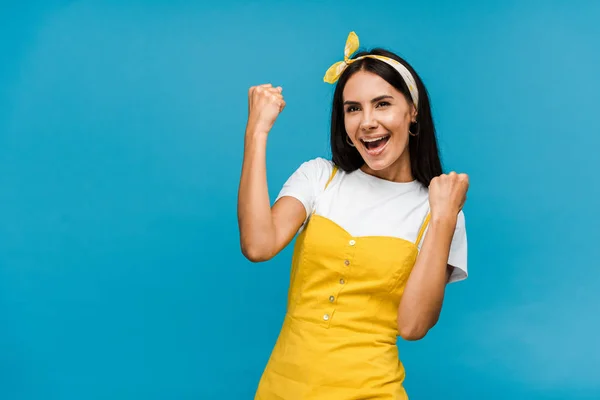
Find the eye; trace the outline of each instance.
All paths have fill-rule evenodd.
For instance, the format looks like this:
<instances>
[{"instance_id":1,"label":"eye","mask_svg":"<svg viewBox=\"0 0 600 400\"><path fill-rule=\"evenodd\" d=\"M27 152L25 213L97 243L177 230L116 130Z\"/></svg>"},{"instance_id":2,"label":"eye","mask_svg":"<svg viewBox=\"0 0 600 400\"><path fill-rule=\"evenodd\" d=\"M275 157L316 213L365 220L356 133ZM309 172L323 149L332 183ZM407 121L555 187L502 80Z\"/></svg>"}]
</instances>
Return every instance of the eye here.
<instances>
[{"instance_id":1,"label":"eye","mask_svg":"<svg viewBox=\"0 0 600 400\"><path fill-rule=\"evenodd\" d=\"M358 107L356 106L349 106L346 108L346 112L350 113L358 110Z\"/></svg>"},{"instance_id":2,"label":"eye","mask_svg":"<svg viewBox=\"0 0 600 400\"><path fill-rule=\"evenodd\" d=\"M386 107L390 105L390 103L386 101L383 101L379 103L378 102L377 107Z\"/></svg>"}]
</instances>

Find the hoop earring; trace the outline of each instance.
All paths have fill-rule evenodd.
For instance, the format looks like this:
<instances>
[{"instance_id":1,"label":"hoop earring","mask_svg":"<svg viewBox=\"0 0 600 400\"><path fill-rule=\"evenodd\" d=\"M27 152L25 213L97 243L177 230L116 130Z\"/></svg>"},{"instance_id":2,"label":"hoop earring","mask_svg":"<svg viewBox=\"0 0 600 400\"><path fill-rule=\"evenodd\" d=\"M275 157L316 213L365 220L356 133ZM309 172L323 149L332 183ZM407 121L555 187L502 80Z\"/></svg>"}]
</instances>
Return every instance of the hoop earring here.
<instances>
[{"instance_id":1,"label":"hoop earring","mask_svg":"<svg viewBox=\"0 0 600 400\"><path fill-rule=\"evenodd\" d=\"M346 140L347 144L351 146L351 147L355 147L355 146L351 141L348 135L346 135Z\"/></svg>"},{"instance_id":2,"label":"hoop earring","mask_svg":"<svg viewBox=\"0 0 600 400\"><path fill-rule=\"evenodd\" d=\"M420 130L420 126L417 121L412 121L409 127L409 132L408 130L409 135L413 136L417 136L419 134ZM412 128L414 124L416 126L416 132L412 133L415 129L415 128L411 129L411 126Z\"/></svg>"}]
</instances>

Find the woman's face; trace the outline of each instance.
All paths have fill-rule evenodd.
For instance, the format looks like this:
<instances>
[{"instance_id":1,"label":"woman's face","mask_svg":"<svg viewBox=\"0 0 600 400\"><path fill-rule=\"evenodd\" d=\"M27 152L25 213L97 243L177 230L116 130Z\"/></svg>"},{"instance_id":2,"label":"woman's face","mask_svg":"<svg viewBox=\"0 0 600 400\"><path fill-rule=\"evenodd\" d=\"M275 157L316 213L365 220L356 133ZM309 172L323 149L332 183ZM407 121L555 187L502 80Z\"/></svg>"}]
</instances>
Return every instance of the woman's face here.
<instances>
[{"instance_id":1,"label":"woman's face","mask_svg":"<svg viewBox=\"0 0 600 400\"><path fill-rule=\"evenodd\" d=\"M409 131L410 122L415 120L416 113L412 104L408 103L404 95L382 78L374 73L360 70L350 77L343 90L343 100L345 129L351 141L359 152L369 170L395 175L394 170L404 170L410 172L410 156L408 151ZM412 179L412 176L404 178Z\"/></svg>"}]
</instances>

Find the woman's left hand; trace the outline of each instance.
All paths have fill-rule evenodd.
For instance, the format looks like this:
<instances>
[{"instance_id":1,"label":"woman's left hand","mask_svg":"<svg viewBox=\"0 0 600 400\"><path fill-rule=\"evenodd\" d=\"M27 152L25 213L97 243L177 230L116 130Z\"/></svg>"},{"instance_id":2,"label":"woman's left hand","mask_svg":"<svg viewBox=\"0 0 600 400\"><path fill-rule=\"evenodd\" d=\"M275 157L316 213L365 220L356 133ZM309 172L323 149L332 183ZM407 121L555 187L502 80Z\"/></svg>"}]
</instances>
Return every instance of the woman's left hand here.
<instances>
[{"instance_id":1,"label":"woman's left hand","mask_svg":"<svg viewBox=\"0 0 600 400\"><path fill-rule=\"evenodd\" d=\"M448 218L456 218L458 214L462 209L466 200L466 196L469 186L469 176L463 173L459 174L455 172L451 172L448 174L443 174L432 179L429 188L429 198L431 219Z\"/></svg>"}]
</instances>

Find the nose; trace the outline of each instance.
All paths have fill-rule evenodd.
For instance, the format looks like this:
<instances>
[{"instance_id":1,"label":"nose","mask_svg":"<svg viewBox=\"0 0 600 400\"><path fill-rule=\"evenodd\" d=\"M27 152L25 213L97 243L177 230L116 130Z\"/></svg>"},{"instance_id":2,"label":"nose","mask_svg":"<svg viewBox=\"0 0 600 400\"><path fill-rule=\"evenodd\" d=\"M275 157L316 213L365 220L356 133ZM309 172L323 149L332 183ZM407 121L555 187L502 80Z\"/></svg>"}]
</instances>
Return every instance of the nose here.
<instances>
[{"instance_id":1,"label":"nose","mask_svg":"<svg viewBox=\"0 0 600 400\"><path fill-rule=\"evenodd\" d=\"M360 125L360 129L363 131L373 130L373 129L377 128L378 124L376 120L373 116L371 112L366 111L362 113L362 117Z\"/></svg>"}]
</instances>

